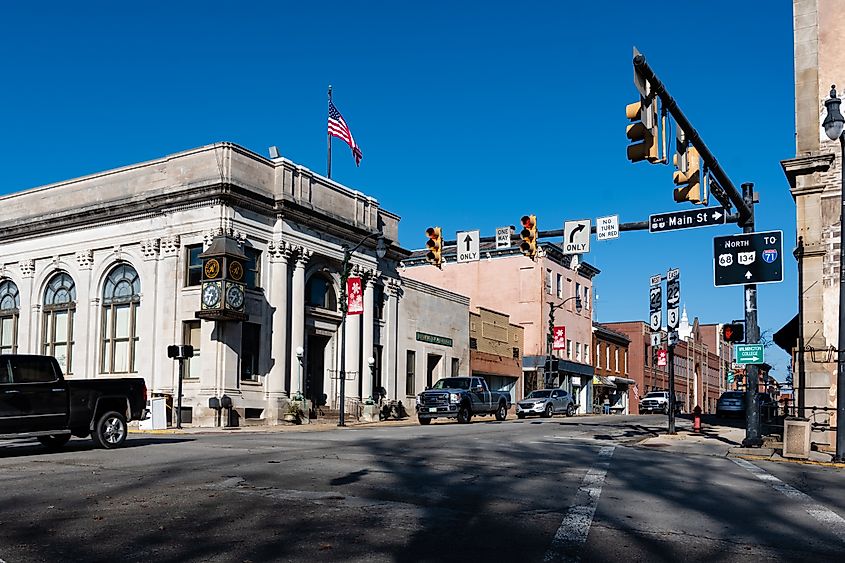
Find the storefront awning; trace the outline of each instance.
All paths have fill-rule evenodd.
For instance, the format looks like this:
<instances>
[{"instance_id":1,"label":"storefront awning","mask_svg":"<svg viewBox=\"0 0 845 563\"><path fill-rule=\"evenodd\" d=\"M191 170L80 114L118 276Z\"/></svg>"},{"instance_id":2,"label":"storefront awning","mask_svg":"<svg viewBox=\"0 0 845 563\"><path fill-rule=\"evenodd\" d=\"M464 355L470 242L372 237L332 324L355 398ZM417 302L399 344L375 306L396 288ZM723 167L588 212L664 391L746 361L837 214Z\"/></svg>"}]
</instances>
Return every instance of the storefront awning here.
<instances>
[{"instance_id":1,"label":"storefront awning","mask_svg":"<svg viewBox=\"0 0 845 563\"><path fill-rule=\"evenodd\" d=\"M607 378L615 384L633 385L637 383L632 379L621 377L615 376L611 376Z\"/></svg>"},{"instance_id":2,"label":"storefront awning","mask_svg":"<svg viewBox=\"0 0 845 563\"><path fill-rule=\"evenodd\" d=\"M609 378L603 376L597 375L593 375L593 387L605 387L616 388L616 384L612 382Z\"/></svg>"}]
</instances>

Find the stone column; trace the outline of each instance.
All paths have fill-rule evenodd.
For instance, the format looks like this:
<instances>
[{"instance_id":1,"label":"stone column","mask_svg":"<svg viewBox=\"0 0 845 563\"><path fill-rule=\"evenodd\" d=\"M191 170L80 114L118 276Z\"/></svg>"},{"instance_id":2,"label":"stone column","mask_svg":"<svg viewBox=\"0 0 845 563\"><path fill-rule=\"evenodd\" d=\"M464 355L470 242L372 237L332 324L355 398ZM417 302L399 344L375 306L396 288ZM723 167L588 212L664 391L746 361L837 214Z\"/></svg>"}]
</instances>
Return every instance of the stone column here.
<instances>
[{"instance_id":1,"label":"stone column","mask_svg":"<svg viewBox=\"0 0 845 563\"><path fill-rule=\"evenodd\" d=\"M24 259L19 262L19 268L21 276L21 284L18 289L21 300L21 313L19 318L18 353L41 354L40 341L39 329L41 296L37 295L33 286L34 264L34 259ZM29 304L28 309L24 304Z\"/></svg>"},{"instance_id":2,"label":"stone column","mask_svg":"<svg viewBox=\"0 0 845 563\"><path fill-rule=\"evenodd\" d=\"M312 251L302 248L298 248L293 275L292 298L290 315L292 319L291 326L291 335L290 366L294 369L297 365L298 359L296 355L296 349L299 347L305 348L305 309L305 269L308 261L312 255Z\"/></svg>"},{"instance_id":3,"label":"stone column","mask_svg":"<svg viewBox=\"0 0 845 563\"><path fill-rule=\"evenodd\" d=\"M364 301L363 322L363 356L361 369L362 377L361 395L364 400L373 396L373 374L372 369L369 363L369 358L373 356L374 352L374 289L376 272L371 271L367 276L364 282L365 287L363 297Z\"/></svg>"},{"instance_id":4,"label":"stone column","mask_svg":"<svg viewBox=\"0 0 845 563\"><path fill-rule=\"evenodd\" d=\"M287 319L289 308L287 301L288 283L288 260L291 254L290 247L283 241L270 241L268 248L270 263L270 284L269 298L273 313L272 318L271 351L272 367L268 375L267 388L268 398L272 400L287 396L285 383L287 371L287 362L290 355L287 349ZM297 389L298 382L292 382L291 389Z\"/></svg>"},{"instance_id":5,"label":"stone column","mask_svg":"<svg viewBox=\"0 0 845 563\"><path fill-rule=\"evenodd\" d=\"M385 305L385 312L384 339L385 345L382 371L383 375L382 379L388 397L399 401L399 374L397 373L399 344L398 339L398 299L400 287L398 280L388 279L385 284L386 288L387 301Z\"/></svg>"}]
</instances>

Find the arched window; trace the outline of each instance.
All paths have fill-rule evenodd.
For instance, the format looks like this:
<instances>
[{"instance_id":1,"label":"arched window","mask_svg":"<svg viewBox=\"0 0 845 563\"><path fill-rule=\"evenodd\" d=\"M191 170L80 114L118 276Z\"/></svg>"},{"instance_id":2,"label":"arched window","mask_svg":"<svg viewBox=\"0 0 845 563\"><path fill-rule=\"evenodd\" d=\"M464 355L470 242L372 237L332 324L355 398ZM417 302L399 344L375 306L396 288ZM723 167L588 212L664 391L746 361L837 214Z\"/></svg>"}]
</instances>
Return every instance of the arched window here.
<instances>
[{"instance_id":1,"label":"arched window","mask_svg":"<svg viewBox=\"0 0 845 563\"><path fill-rule=\"evenodd\" d=\"M335 311L337 310L337 300L332 282L324 274L315 274L308 280L305 291L306 299L306 305Z\"/></svg>"},{"instance_id":2,"label":"arched window","mask_svg":"<svg viewBox=\"0 0 845 563\"><path fill-rule=\"evenodd\" d=\"M56 358L64 373L72 375L73 327L73 320L76 302L76 293L74 281L66 272L60 272L53 276L48 283L45 289L43 306L44 310L42 330L42 353Z\"/></svg>"},{"instance_id":3,"label":"arched window","mask_svg":"<svg viewBox=\"0 0 845 563\"><path fill-rule=\"evenodd\" d=\"M140 279L135 269L127 264L121 264L110 271L105 281L102 300L103 312L102 322L101 373L135 373L135 352L137 340L137 316L140 305Z\"/></svg>"},{"instance_id":4,"label":"arched window","mask_svg":"<svg viewBox=\"0 0 845 563\"><path fill-rule=\"evenodd\" d=\"M0 354L9 354L17 352L17 335L19 312L20 305L19 294L16 284L7 279L0 281Z\"/></svg>"}]
</instances>

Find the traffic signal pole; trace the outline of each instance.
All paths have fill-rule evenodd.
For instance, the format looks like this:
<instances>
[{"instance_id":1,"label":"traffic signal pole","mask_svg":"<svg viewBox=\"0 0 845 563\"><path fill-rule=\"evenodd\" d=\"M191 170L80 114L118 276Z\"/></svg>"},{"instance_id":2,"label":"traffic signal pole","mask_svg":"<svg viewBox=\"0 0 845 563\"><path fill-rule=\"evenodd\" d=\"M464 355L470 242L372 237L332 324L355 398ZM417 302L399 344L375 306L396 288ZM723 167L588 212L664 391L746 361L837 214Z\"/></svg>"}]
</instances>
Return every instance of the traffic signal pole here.
<instances>
[{"instance_id":1,"label":"traffic signal pole","mask_svg":"<svg viewBox=\"0 0 845 563\"><path fill-rule=\"evenodd\" d=\"M743 447L758 447L762 445L760 422L760 413L758 408L759 370L758 366L754 364L749 364L746 369L746 436L743 442ZM755 344L759 342L760 333L757 316L757 284L745 284L744 289L744 306L746 329L746 343ZM744 199L751 211L750 219L744 223L743 233L753 233L755 224L754 211L754 196L752 183L743 183L742 187Z\"/></svg>"},{"instance_id":2,"label":"traffic signal pole","mask_svg":"<svg viewBox=\"0 0 845 563\"><path fill-rule=\"evenodd\" d=\"M675 423L675 411L676 407L675 388L675 366L674 362L675 350L675 345L669 341L667 346L668 376L668 389L669 393L668 400L668 406L669 410L668 415L668 434L672 435L676 434Z\"/></svg>"}]
</instances>

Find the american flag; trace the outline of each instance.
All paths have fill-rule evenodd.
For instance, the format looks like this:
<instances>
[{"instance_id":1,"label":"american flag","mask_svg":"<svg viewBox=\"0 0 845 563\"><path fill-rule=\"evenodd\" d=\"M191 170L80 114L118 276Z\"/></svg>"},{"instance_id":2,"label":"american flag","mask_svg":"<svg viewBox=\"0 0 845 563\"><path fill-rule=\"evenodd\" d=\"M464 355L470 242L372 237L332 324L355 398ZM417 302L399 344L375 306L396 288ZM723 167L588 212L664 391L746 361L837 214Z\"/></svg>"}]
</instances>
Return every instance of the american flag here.
<instances>
[{"instance_id":1,"label":"american flag","mask_svg":"<svg viewBox=\"0 0 845 563\"><path fill-rule=\"evenodd\" d=\"M328 134L339 138L346 142L350 147L356 162L357 167L362 159L362 153L359 147L355 141L343 117L331 101L329 101L328 130Z\"/></svg>"}]
</instances>

